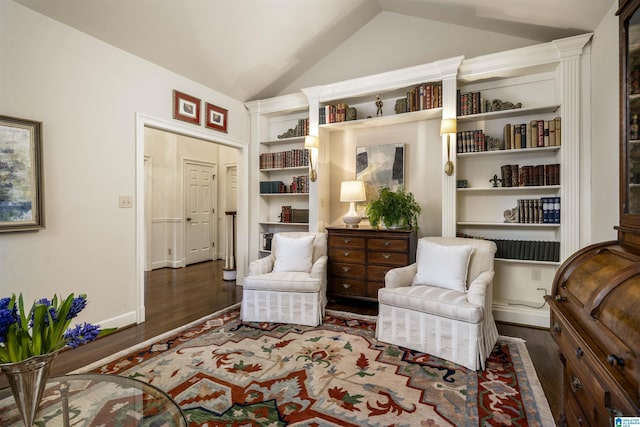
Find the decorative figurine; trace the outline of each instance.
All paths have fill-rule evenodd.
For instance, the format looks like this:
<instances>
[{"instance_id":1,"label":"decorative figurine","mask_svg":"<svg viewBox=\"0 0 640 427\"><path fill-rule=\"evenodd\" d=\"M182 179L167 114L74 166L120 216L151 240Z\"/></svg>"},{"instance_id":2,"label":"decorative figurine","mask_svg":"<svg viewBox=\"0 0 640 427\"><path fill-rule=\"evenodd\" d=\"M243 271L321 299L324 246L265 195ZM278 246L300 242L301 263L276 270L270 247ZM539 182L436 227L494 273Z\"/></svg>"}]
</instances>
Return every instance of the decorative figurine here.
<instances>
[{"instance_id":1,"label":"decorative figurine","mask_svg":"<svg viewBox=\"0 0 640 427\"><path fill-rule=\"evenodd\" d=\"M357 111L355 107L348 107L346 111L346 119L347 121L356 120L357 118Z\"/></svg>"},{"instance_id":2,"label":"decorative figurine","mask_svg":"<svg viewBox=\"0 0 640 427\"><path fill-rule=\"evenodd\" d=\"M503 181L499 178L498 178L497 174L494 174L494 177L488 181L493 184L492 185L493 188L497 188L498 187L498 183Z\"/></svg>"},{"instance_id":3,"label":"decorative figurine","mask_svg":"<svg viewBox=\"0 0 640 427\"><path fill-rule=\"evenodd\" d=\"M518 207L514 207L516 208L505 210L504 213L505 223L518 223L519 221L519 212Z\"/></svg>"},{"instance_id":4,"label":"decorative figurine","mask_svg":"<svg viewBox=\"0 0 640 427\"><path fill-rule=\"evenodd\" d=\"M377 109L376 116L382 116L383 114L382 108L383 106L383 102L377 94L376 97L376 102L375 102Z\"/></svg>"}]
</instances>

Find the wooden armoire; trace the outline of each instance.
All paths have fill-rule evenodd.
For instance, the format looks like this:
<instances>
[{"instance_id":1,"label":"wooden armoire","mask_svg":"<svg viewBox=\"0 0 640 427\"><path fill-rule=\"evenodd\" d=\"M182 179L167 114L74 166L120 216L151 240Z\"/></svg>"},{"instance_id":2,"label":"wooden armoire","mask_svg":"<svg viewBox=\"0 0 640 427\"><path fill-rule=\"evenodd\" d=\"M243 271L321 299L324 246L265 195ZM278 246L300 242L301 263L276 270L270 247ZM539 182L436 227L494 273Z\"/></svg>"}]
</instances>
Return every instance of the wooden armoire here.
<instances>
[{"instance_id":1,"label":"wooden armoire","mask_svg":"<svg viewBox=\"0 0 640 427\"><path fill-rule=\"evenodd\" d=\"M640 167L640 9L640 0L619 0L620 88L620 220L617 240L590 245L576 252L561 265L555 276L551 295L547 297L551 310L550 332L559 347L563 368L563 389L562 409L558 425L575 426L615 426L616 417L640 416Z\"/></svg>"}]
</instances>

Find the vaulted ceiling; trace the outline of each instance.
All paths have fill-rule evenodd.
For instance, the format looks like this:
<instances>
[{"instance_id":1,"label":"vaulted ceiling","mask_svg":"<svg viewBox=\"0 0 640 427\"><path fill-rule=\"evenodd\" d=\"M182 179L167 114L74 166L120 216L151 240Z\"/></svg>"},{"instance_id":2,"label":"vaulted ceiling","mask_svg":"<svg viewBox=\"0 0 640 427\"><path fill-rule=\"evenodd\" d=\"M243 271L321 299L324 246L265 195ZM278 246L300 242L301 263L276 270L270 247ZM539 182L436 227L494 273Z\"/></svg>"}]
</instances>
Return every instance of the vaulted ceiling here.
<instances>
[{"instance_id":1,"label":"vaulted ceiling","mask_svg":"<svg viewBox=\"0 0 640 427\"><path fill-rule=\"evenodd\" d=\"M321 59L337 48L382 13L393 13L424 20L428 23L433 21L542 42L595 30L615 0L13 0L21 4L110 44L241 101L270 97L281 93L290 83L306 73Z\"/></svg>"}]
</instances>

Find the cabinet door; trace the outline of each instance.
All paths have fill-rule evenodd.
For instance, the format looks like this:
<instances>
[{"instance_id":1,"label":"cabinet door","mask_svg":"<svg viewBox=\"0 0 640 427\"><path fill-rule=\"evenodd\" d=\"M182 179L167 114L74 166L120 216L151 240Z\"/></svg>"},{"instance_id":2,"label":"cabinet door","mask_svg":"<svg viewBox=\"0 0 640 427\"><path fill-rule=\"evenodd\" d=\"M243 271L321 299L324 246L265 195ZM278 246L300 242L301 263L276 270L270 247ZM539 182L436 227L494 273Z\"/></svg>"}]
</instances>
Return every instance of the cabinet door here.
<instances>
[{"instance_id":1,"label":"cabinet door","mask_svg":"<svg viewBox=\"0 0 640 427\"><path fill-rule=\"evenodd\" d=\"M621 226L634 228L636 233L640 232L640 13L637 9L640 1L625 1L620 14L620 58L621 64L620 89L621 93L620 170L620 200Z\"/></svg>"}]
</instances>

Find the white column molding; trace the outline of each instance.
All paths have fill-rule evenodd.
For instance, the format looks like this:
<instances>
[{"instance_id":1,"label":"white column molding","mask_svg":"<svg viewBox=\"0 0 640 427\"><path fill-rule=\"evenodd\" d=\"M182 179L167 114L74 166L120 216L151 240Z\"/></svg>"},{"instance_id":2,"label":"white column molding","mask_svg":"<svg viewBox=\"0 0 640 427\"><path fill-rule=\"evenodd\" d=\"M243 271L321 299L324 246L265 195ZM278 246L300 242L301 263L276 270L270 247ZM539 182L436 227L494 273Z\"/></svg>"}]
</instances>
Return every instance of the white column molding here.
<instances>
[{"instance_id":1,"label":"white column molding","mask_svg":"<svg viewBox=\"0 0 640 427\"><path fill-rule=\"evenodd\" d=\"M456 233L457 210L456 191L457 162L456 155L456 135L452 134L449 138L451 160L454 165L454 173L448 177L444 172L444 165L447 160L447 142L448 140L446 135L441 136L442 148L441 174L442 178L442 235L446 237L455 237ZM456 97L457 83L455 75L442 79L443 95L443 105L442 118L456 118Z\"/></svg>"},{"instance_id":2,"label":"white column molding","mask_svg":"<svg viewBox=\"0 0 640 427\"><path fill-rule=\"evenodd\" d=\"M309 181L309 231L314 232L323 231L326 220L326 215L321 212L320 195L320 188L328 188L329 180L329 168L325 166L325 155L327 148L328 141L320 139L317 159L314 164L318 174L318 179L314 182ZM309 134L319 136L319 102L320 86L302 89L306 97L309 110Z\"/></svg>"},{"instance_id":3,"label":"white column molding","mask_svg":"<svg viewBox=\"0 0 640 427\"><path fill-rule=\"evenodd\" d=\"M560 151L561 161L561 243L561 262L580 248L580 156L581 134L581 70L580 58L587 43L591 40L591 35L585 35L559 40L553 42L560 56L559 76L560 100L562 107L561 115L562 119L561 134L562 146Z\"/></svg>"}]
</instances>

